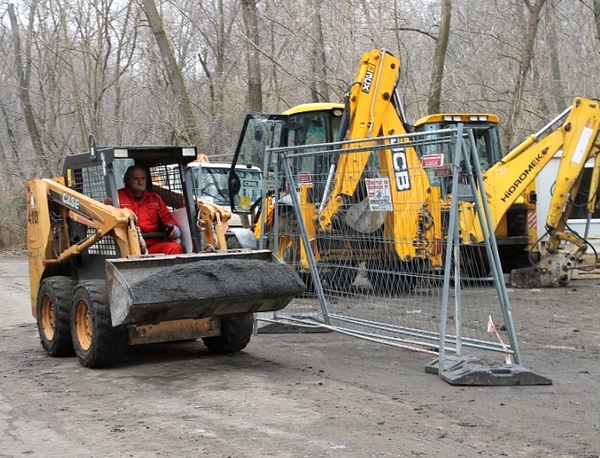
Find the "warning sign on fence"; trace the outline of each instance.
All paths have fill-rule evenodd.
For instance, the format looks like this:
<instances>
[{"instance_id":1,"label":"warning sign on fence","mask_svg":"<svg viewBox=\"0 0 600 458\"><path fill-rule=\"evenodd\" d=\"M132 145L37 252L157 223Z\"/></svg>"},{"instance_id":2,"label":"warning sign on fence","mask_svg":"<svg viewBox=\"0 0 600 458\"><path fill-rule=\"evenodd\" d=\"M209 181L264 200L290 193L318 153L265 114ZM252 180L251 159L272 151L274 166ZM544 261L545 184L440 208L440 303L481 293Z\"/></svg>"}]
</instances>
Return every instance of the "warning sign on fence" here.
<instances>
[{"instance_id":1,"label":"warning sign on fence","mask_svg":"<svg viewBox=\"0 0 600 458\"><path fill-rule=\"evenodd\" d=\"M372 178L370 179L365 179L367 191L368 193L369 207L371 211L392 211L393 209L388 178Z\"/></svg>"}]
</instances>

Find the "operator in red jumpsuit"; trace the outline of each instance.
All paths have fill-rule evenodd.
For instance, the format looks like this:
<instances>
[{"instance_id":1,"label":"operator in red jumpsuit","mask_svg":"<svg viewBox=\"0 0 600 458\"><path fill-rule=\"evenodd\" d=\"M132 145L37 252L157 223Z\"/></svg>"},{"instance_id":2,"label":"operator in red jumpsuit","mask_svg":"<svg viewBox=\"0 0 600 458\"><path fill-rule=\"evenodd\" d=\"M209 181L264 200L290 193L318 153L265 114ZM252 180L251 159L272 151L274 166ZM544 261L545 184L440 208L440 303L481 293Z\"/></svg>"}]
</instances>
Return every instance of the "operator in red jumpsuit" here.
<instances>
[{"instance_id":1,"label":"operator in red jumpsuit","mask_svg":"<svg viewBox=\"0 0 600 458\"><path fill-rule=\"evenodd\" d=\"M147 174L145 168L134 165L128 168L124 177L125 187L118 190L119 207L130 209L137 215L138 225L142 233L155 233L160 231L162 224L163 231L166 230L171 240L165 240L161 237L144 237L148 253L181 254L184 247L175 241L181 236L181 232L165 203L159 195L147 189Z\"/></svg>"}]
</instances>

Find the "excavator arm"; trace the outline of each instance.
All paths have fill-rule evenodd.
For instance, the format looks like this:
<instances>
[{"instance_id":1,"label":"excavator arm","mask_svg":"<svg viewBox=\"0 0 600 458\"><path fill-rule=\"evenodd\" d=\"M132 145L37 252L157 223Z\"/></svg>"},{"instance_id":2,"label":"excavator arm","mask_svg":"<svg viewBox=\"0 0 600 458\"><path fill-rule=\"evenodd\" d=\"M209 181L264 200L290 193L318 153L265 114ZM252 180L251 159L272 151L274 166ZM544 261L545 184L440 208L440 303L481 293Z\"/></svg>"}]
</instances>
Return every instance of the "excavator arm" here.
<instances>
[{"instance_id":1,"label":"excavator arm","mask_svg":"<svg viewBox=\"0 0 600 458\"><path fill-rule=\"evenodd\" d=\"M539 133L527 139L484 175L487 198L490 204L493 221L496 225L501 216L518 197L523 189L536 178L548 162L561 150L561 155L546 222L548 237L547 253L541 254L541 258L536 265L526 268L513 271L511 277L512 285L521 287L536 286L558 286L567 284L581 256L586 251L587 243L584 238L567 230L567 221L573 205L572 201L577 193L586 162L594 159L594 168L590 190L591 199L588 203L588 211L593 212L600 165L598 135L600 128L600 109L598 101L577 97L570 108L560 115L556 120L566 117L560 127L538 140L545 133L549 132L554 121ZM559 252L559 248L566 242L571 243L577 247L575 252Z\"/></svg>"},{"instance_id":2,"label":"excavator arm","mask_svg":"<svg viewBox=\"0 0 600 458\"><path fill-rule=\"evenodd\" d=\"M577 118L573 120L574 131L570 138L566 138L551 201L546 225L546 229L550 235L549 246L549 251L557 251L562 241L569 241L579 247L577 255L583 254L588 244L580 237L574 237L571 232L565 232L566 221L573 205L573 200L579 188L583 170L587 161L593 159L594 165L592 188L590 194L591 198L588 204L588 209L592 214L598 182L598 173L600 145L597 138L600 128L600 112L598 101L587 100L579 98L574 101L572 114Z\"/></svg>"},{"instance_id":3,"label":"excavator arm","mask_svg":"<svg viewBox=\"0 0 600 458\"><path fill-rule=\"evenodd\" d=\"M386 235L395 240L395 248L399 258L407 262L417 256L424 256L422 250L424 236L422 229L425 225L421 224L425 214L430 217L432 192L427 175L414 148L397 142L390 144L390 148L380 150L378 171L369 172L374 176L368 176L367 169L372 153L364 149L376 144L374 138L405 134L409 132L396 88L401 64L397 58L383 50L376 49L363 54L356 78L349 91L344 116L346 123L341 130L346 132L345 141L362 140L345 144L336 165L332 170L329 182L333 183L330 194L317 217L317 226L324 232L344 228L344 223L361 232L372 232L380 227L385 217ZM386 215L368 215L368 203L358 201L354 198L361 180L365 178L388 178L394 208L419 207L415 211L406 213L390 212ZM349 204L353 206L342 215L342 209ZM400 230L402 237L397 236Z\"/></svg>"},{"instance_id":4,"label":"excavator arm","mask_svg":"<svg viewBox=\"0 0 600 458\"><path fill-rule=\"evenodd\" d=\"M399 60L385 51L376 49L363 54L357 74L347 96L344 117L347 123L340 128L346 132L346 140L366 139L367 140L352 144L352 148L360 149L375 143L367 139L388 135L399 135L407 133L392 103L400 67ZM335 169L331 197L318 216L320 228L329 231L332 227L332 220L344 204L346 199L353 196L370 158L371 152L361 151L357 152L342 152Z\"/></svg>"},{"instance_id":5,"label":"excavator arm","mask_svg":"<svg viewBox=\"0 0 600 458\"><path fill-rule=\"evenodd\" d=\"M550 210L546 224L550 230L559 228L563 219L565 205L574 191L587 160L594 157L598 152L595 143L598 132L600 111L596 101L576 97L572 106L556 118L538 133L529 137L514 149L500 161L483 174L488 202L495 226L528 185L532 183L543 169L558 152L563 151L552 198ZM553 131L552 127L558 122L564 119L563 123Z\"/></svg>"}]
</instances>

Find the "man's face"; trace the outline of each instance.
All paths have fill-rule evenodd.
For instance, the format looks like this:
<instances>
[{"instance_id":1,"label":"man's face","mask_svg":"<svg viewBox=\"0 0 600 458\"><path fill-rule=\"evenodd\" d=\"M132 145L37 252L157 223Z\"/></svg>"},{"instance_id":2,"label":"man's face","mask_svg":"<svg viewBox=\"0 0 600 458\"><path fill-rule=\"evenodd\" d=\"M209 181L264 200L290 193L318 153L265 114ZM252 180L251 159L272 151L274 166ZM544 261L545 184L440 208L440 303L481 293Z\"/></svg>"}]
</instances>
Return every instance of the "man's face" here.
<instances>
[{"instance_id":1,"label":"man's face","mask_svg":"<svg viewBox=\"0 0 600 458\"><path fill-rule=\"evenodd\" d=\"M128 188L130 188L133 194L137 196L142 194L142 193L146 188L146 182L147 180L145 171L142 169L136 169L138 168L132 170L126 184Z\"/></svg>"}]
</instances>

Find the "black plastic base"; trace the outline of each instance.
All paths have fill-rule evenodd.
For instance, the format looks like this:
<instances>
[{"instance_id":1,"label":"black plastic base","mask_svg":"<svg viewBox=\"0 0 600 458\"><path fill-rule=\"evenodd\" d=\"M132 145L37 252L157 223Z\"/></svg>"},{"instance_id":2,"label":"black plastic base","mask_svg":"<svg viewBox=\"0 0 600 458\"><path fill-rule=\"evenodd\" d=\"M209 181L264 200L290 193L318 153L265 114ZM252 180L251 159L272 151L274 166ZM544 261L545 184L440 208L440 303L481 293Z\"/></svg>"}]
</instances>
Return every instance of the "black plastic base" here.
<instances>
[{"instance_id":1,"label":"black plastic base","mask_svg":"<svg viewBox=\"0 0 600 458\"><path fill-rule=\"evenodd\" d=\"M425 371L429 373L439 374L442 379L452 385L477 386L501 386L534 385L550 385L554 382L550 379L537 374L519 365L514 364L498 365L486 365L474 358L456 357L446 357L445 359L445 365L446 369L439 373L439 359L434 360L425 366Z\"/></svg>"}]
</instances>

